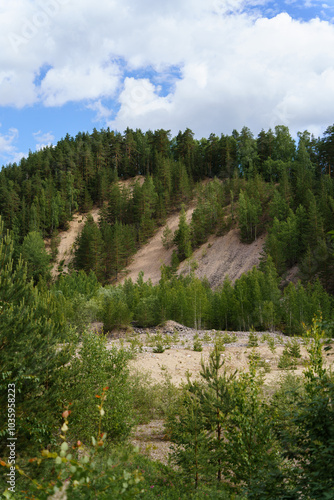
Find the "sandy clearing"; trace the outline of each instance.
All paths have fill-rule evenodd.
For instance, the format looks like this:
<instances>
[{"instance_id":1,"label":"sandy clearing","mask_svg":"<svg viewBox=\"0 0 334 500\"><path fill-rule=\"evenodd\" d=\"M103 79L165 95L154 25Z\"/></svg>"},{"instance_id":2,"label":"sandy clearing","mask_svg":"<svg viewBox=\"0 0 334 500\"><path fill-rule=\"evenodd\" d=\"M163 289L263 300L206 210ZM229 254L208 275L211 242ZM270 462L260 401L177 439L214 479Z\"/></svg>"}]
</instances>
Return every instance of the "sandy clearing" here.
<instances>
[{"instance_id":1,"label":"sandy clearing","mask_svg":"<svg viewBox=\"0 0 334 500\"><path fill-rule=\"evenodd\" d=\"M249 332L221 332L213 330L204 331L186 327L173 321L168 321L162 328L135 329L131 334L125 335L116 331L108 340L108 345L122 345L130 347L132 341L136 342L137 355L130 363L132 369L141 373L150 372L153 381L163 382L168 374L172 383L178 386L187 381L187 374L191 374L191 378L199 378L202 360L207 361L218 335L227 333L236 338L234 343L225 344L225 351L221 354L225 361L225 367L231 371L237 370L240 372L247 371L249 366L249 356L254 352L258 354L265 363L269 366L269 370L265 373L265 384L273 387L286 372L278 367L279 360L287 342L292 339L279 332L257 332L258 347L252 348L248 347ZM309 357L306 346L300 338L301 357L297 362L297 369L289 371L293 374L301 375L306 366L306 362ZM170 348L161 353L153 353L154 338L158 333L170 340ZM193 350L194 337L196 333L203 347L203 352L197 352ZM325 359L325 365L333 367L334 362L334 349ZM269 348L268 341L269 336L275 343L275 352ZM177 332L177 341L173 343L171 336Z\"/></svg>"},{"instance_id":2,"label":"sandy clearing","mask_svg":"<svg viewBox=\"0 0 334 500\"><path fill-rule=\"evenodd\" d=\"M213 347L209 346L204 346L202 352L195 352L189 349L173 348L167 350L162 353L157 354L150 352L138 353L136 359L131 362L130 366L142 373L146 371L150 373L154 381L163 382L167 373L172 383L178 386L187 381L187 374L193 379L200 378L201 365L201 361L207 362ZM241 347L239 346L227 345L225 352L221 354L225 361L225 366L230 373L236 370L242 372L248 370L249 357L254 350L246 346ZM265 374L265 381L266 385L274 385L286 371L282 370L278 368L278 362L284 348L283 346L278 346L274 355L266 345L259 345L254 351L260 355L269 364L271 371ZM290 372L296 375L301 375L304 368L300 364L296 369ZM303 360L307 359L306 350L303 346L302 350Z\"/></svg>"}]
</instances>

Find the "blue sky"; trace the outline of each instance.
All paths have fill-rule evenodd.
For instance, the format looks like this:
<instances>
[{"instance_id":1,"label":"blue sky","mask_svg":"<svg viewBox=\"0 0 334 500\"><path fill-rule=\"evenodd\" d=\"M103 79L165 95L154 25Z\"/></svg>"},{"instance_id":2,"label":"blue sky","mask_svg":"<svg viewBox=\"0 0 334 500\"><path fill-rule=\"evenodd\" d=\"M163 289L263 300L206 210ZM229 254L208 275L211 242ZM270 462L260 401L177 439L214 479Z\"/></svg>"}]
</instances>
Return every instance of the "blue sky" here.
<instances>
[{"instance_id":1,"label":"blue sky","mask_svg":"<svg viewBox=\"0 0 334 500\"><path fill-rule=\"evenodd\" d=\"M262 128L266 130L280 124L287 125L293 134L306 129L318 136L334 121L334 2L315 0L172 0L161 2L154 0L111 0L102 3L82 0L0 0L0 165L16 161L32 151L56 142L68 133L74 136L79 132L109 127L123 132L127 126L144 130L161 128L170 129L174 135L189 126L198 138L214 133L230 133L247 125L256 136Z\"/></svg>"}]
</instances>

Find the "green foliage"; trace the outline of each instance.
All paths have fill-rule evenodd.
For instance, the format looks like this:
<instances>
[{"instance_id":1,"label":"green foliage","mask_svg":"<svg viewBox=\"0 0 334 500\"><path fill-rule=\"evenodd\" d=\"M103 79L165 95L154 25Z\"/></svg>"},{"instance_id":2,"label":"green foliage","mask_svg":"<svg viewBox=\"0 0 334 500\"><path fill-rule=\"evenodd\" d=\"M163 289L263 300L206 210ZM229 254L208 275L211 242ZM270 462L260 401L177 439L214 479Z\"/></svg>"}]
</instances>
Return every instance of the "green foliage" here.
<instances>
[{"instance_id":1,"label":"green foliage","mask_svg":"<svg viewBox=\"0 0 334 500\"><path fill-rule=\"evenodd\" d=\"M192 246L195 248L199 246L205 242L210 234L216 232L221 235L224 231L226 226L225 222L223 206L224 206L224 195L223 186L216 178L214 181L206 185L201 185L198 187L197 200L197 204L195 210L193 211L191 223L191 234Z\"/></svg>"},{"instance_id":2,"label":"green foliage","mask_svg":"<svg viewBox=\"0 0 334 500\"><path fill-rule=\"evenodd\" d=\"M198 339L194 339L193 346L193 350L197 352L202 352L203 350L202 342Z\"/></svg>"},{"instance_id":3,"label":"green foliage","mask_svg":"<svg viewBox=\"0 0 334 500\"><path fill-rule=\"evenodd\" d=\"M247 347L258 347L258 338L255 332L251 330L249 334L249 338Z\"/></svg>"},{"instance_id":4,"label":"green foliage","mask_svg":"<svg viewBox=\"0 0 334 500\"><path fill-rule=\"evenodd\" d=\"M177 445L174 450L174 459L188 479L197 487L199 482L216 476L220 482L222 469L221 450L223 444L223 423L230 409L235 373L228 376L225 370L223 375L218 374L224 362L221 362L219 353L216 348L210 355L208 366L202 362L202 383L192 383L189 379L185 390L183 402L178 416L173 415L169 420L168 425L171 430L173 440Z\"/></svg>"},{"instance_id":5,"label":"green foliage","mask_svg":"<svg viewBox=\"0 0 334 500\"><path fill-rule=\"evenodd\" d=\"M292 339L285 344L284 349L278 363L278 367L282 369L296 369L297 361L301 357L300 344L297 339Z\"/></svg>"},{"instance_id":6,"label":"green foliage","mask_svg":"<svg viewBox=\"0 0 334 500\"><path fill-rule=\"evenodd\" d=\"M77 238L75 244L75 255L74 264L76 269L85 271L87 274L92 270L98 278L101 279L103 275L102 257L103 247L102 235L97 225L94 221L92 216L88 214L88 216L81 234Z\"/></svg>"},{"instance_id":7,"label":"green foliage","mask_svg":"<svg viewBox=\"0 0 334 500\"><path fill-rule=\"evenodd\" d=\"M131 397L135 414L136 423L143 424L150 422L151 420L165 418L174 411L175 407L178 406L179 394L179 389L172 384L170 375L165 371L162 383L152 379L152 375L146 372L142 373L138 371L131 371L131 375L129 381L131 393Z\"/></svg>"},{"instance_id":8,"label":"green foliage","mask_svg":"<svg viewBox=\"0 0 334 500\"><path fill-rule=\"evenodd\" d=\"M295 494L299 496L301 492L308 498L329 498L333 495L334 487L333 477L334 449L334 421L333 404L334 386L332 376L324 367L322 355L323 343L323 333L321 329L321 318L315 318L311 327L307 334L310 339L310 344L308 349L310 356L310 364L305 373L306 380L304 393L297 407L288 410L284 416L291 424L285 425L282 434L283 441L288 449L292 451L298 466L295 470L292 478Z\"/></svg>"},{"instance_id":9,"label":"green foliage","mask_svg":"<svg viewBox=\"0 0 334 500\"><path fill-rule=\"evenodd\" d=\"M24 239L21 247L22 257L27 263L27 268L28 272L27 274L28 280L32 278L35 284L41 279L50 280L50 255L46 252L43 238L39 232L34 231L27 234Z\"/></svg>"},{"instance_id":10,"label":"green foliage","mask_svg":"<svg viewBox=\"0 0 334 500\"><path fill-rule=\"evenodd\" d=\"M51 452L47 449L42 450L40 458L29 459L29 463L50 461L53 466L52 479L48 481L43 477L39 481L28 476L24 469L18 466L17 471L28 480L27 485L30 493L36 493L41 500L45 500L54 496L66 496L67 498L78 499L95 497L103 499L118 498L132 499L142 490L141 484L144 480L142 473L137 469L131 470L124 464L132 459L137 450L127 451L104 450L108 433L101 431L102 418L105 413L105 402L108 388L104 388L99 396L100 405L98 405L99 422L96 428L97 434L91 436L91 446L84 446L79 439L73 447L68 436L69 426L71 431L72 418L70 425L68 419L71 411L65 410L62 415L64 422L61 428L63 441L56 452ZM5 498L13 498L8 489Z\"/></svg>"},{"instance_id":11,"label":"green foliage","mask_svg":"<svg viewBox=\"0 0 334 500\"><path fill-rule=\"evenodd\" d=\"M87 443L98 424L98 416L95 411L97 400L96 395L100 395L104 387L109 387L104 406L104 429L108 435L108 439L115 440L123 439L130 433L133 422L132 405L129 388L129 372L127 366L131 353L115 347L107 349L105 337L86 332L82 336L82 344L76 356L68 367L63 377L64 390L67 401L72 403L72 430L75 435L79 435Z\"/></svg>"},{"instance_id":12,"label":"green foliage","mask_svg":"<svg viewBox=\"0 0 334 500\"><path fill-rule=\"evenodd\" d=\"M153 352L156 353L162 353L165 351L165 347L162 344L162 343L157 342L157 343L153 349Z\"/></svg>"},{"instance_id":13,"label":"green foliage","mask_svg":"<svg viewBox=\"0 0 334 500\"><path fill-rule=\"evenodd\" d=\"M262 378L256 373L255 368L251 366L249 373L242 373L235 392L234 407L224 435L227 442L225 447L223 460L225 477L230 479L237 487L239 491L245 490L249 497L262 498L279 498L280 496L277 492L280 488L279 468L281 460L277 452L277 448L271 422L271 413L270 408L262 399Z\"/></svg>"},{"instance_id":14,"label":"green foliage","mask_svg":"<svg viewBox=\"0 0 334 500\"><path fill-rule=\"evenodd\" d=\"M97 292L100 287L97 279L95 274L91 271L88 275L84 271L80 271L77 273L68 274L60 276L54 285L54 289L61 293L64 297L68 299L78 294L84 296L88 300L92 298Z\"/></svg>"},{"instance_id":15,"label":"green foliage","mask_svg":"<svg viewBox=\"0 0 334 500\"><path fill-rule=\"evenodd\" d=\"M16 418L17 446L26 446L30 439L32 443L44 443L51 439L54 421L62 388L59 384L59 378L64 366L68 361L72 349L65 342L72 341L74 347L76 338L67 331L62 309L63 304L61 299L46 291L40 291L27 281L26 268L21 259L14 265L13 258L13 243L9 234L3 234L3 224L0 217L0 346L1 350L0 397L1 409L7 408L8 384L14 384L16 393ZM3 415L0 430L1 435L6 435L6 420Z\"/></svg>"},{"instance_id":16,"label":"green foliage","mask_svg":"<svg viewBox=\"0 0 334 500\"><path fill-rule=\"evenodd\" d=\"M279 359L278 366L280 369L287 370L292 369L296 369L296 359L291 356L287 350L284 350L282 354Z\"/></svg>"},{"instance_id":17,"label":"green foliage","mask_svg":"<svg viewBox=\"0 0 334 500\"><path fill-rule=\"evenodd\" d=\"M294 338L287 342L286 348L288 352L289 355L294 358L301 358L300 342L296 339Z\"/></svg>"},{"instance_id":18,"label":"green foliage","mask_svg":"<svg viewBox=\"0 0 334 500\"><path fill-rule=\"evenodd\" d=\"M239 197L239 224L241 237L242 241L249 242L256 240L258 233L258 228L260 220L261 204L259 200L255 198L249 198L246 192L245 194L242 190Z\"/></svg>"},{"instance_id":19,"label":"green foliage","mask_svg":"<svg viewBox=\"0 0 334 500\"><path fill-rule=\"evenodd\" d=\"M212 292L206 280L200 280L191 274L186 277L177 277L166 268L162 270L162 277L159 283L153 286L151 282L144 282L142 274L135 284L129 280L122 286L116 288L125 292L124 298L135 322L142 327L155 326L166 320L170 319L197 329L206 328L233 330L248 330L253 327L257 330L279 328L287 333L301 333L303 329L303 322L309 324L312 318L311 314L319 310L329 319L333 313L333 304L330 297L318 282L305 288L299 282L297 286L290 284L281 292L278 286L278 278L270 256L260 270L254 268L235 282L234 286L226 279L222 287ZM229 343L230 339L226 339L222 343Z\"/></svg>"},{"instance_id":20,"label":"green foliage","mask_svg":"<svg viewBox=\"0 0 334 500\"><path fill-rule=\"evenodd\" d=\"M269 336L267 340L267 343L269 348L273 354L275 353L276 349L275 340L274 338Z\"/></svg>"},{"instance_id":21,"label":"green foliage","mask_svg":"<svg viewBox=\"0 0 334 500\"><path fill-rule=\"evenodd\" d=\"M185 474L206 494L203 480L225 473L231 485L251 498L324 498L333 496L332 379L323 366L324 326L331 330L333 319L333 250L331 238L334 210L333 127L328 127L322 139L313 139L307 131L299 134L298 149L286 126L277 126L274 131L261 131L256 139L245 126L240 132L197 140L189 128L172 139L169 131L142 132L128 129L122 134L108 130L79 133L74 139L68 135L54 147L31 153L18 164L6 166L0 171L0 211L9 236L1 223L0 254L0 295L1 407L5 407L5 393L8 382L17 386L17 424L20 449L25 450L31 444L46 445L55 439L55 423L58 410L71 396L78 409L72 433L84 428L95 408L93 398L106 380L115 380L115 416L106 399L107 424L115 438L126 435L127 417L116 409L127 406L123 394L132 402L135 392L129 383L125 388L115 370L122 360L112 353L113 363L103 347L85 338L82 353L69 365L70 354L77 346L77 338L68 325L81 332L90 321L102 318L105 330L127 326L133 320L142 326L154 326L169 318L192 327L237 330L279 329L290 335L300 334L318 312L322 312L324 320L313 324L309 333L315 340L309 342L310 365L303 383L283 382L278 394L265 404L260 382L253 372L235 384L225 380L231 405L228 411L217 401L217 394L206 379L198 386L190 384L180 410L195 465L184 456ZM265 229L269 232L260 269L254 269L232 284L228 279L219 289L211 290L206 281L195 278L189 262L189 276L176 278L179 259L189 258L192 249L206 241L210 233L223 234L228 226L223 209L229 203L232 222L237 212L241 238L250 243ZM182 207L171 269L163 268L161 282L154 286L140 277L136 284L128 280L121 286L99 290L99 283L116 279L140 243L145 242L172 211ZM79 272L61 278L53 285L49 284L49 259L42 239L66 227L75 210L90 210L94 204L103 207L98 225L89 217L76 243L75 264ZM290 340L279 362L282 367L293 367L300 355L299 344ZM284 286L278 276L297 263L303 282ZM197 202L191 223L187 223L183 204L190 200L194 190ZM179 489L171 489L171 498L200 496L181 485ZM191 427L200 423L203 416L204 431L196 430L197 451L191 444ZM122 181L145 173L144 183L137 181L131 189ZM194 183L207 177L221 176L224 182L216 180L194 187ZM216 351L222 350L229 339L221 335L216 338ZM208 483L208 495L214 498L225 497L225 491L213 491ZM250 362L259 367L263 361L253 355ZM216 437L224 427L226 443ZM161 349L168 347L168 339L159 339ZM271 431L268 421L269 406L273 411ZM152 498L153 493L146 487L143 498ZM136 410L144 405L144 395ZM276 346L267 339L273 352ZM212 367L211 380L217 376ZM166 232L166 244L172 236ZM130 381L124 367L124 379ZM203 459L208 451L210 460Z\"/></svg>"},{"instance_id":22,"label":"green foliage","mask_svg":"<svg viewBox=\"0 0 334 500\"><path fill-rule=\"evenodd\" d=\"M111 331L115 328L122 328L127 327L130 323L132 319L132 314L126 302L124 292L119 288L106 288L99 291L102 299L102 313L101 318L103 322L105 332Z\"/></svg>"},{"instance_id":23,"label":"green foliage","mask_svg":"<svg viewBox=\"0 0 334 500\"><path fill-rule=\"evenodd\" d=\"M192 252L190 238L190 229L187 223L186 218L185 207L186 206L182 205L180 215L178 228L174 235L174 242L177 246L178 250L178 257L181 261L187 258L189 258Z\"/></svg>"},{"instance_id":24,"label":"green foliage","mask_svg":"<svg viewBox=\"0 0 334 500\"><path fill-rule=\"evenodd\" d=\"M217 332L215 338L214 345L214 349L218 351L220 353L224 352L226 348L225 347L225 340L221 333L222 332Z\"/></svg>"},{"instance_id":25,"label":"green foliage","mask_svg":"<svg viewBox=\"0 0 334 500\"><path fill-rule=\"evenodd\" d=\"M207 453L208 449L207 442L207 434L204 423L204 418L200 402L196 396L187 390L184 395L181 412L178 416L172 416L169 421L168 425L172 433L172 441L178 444L174 448L173 459L178 466L182 467L182 471L186 479L197 488L200 480L207 472Z\"/></svg>"}]
</instances>

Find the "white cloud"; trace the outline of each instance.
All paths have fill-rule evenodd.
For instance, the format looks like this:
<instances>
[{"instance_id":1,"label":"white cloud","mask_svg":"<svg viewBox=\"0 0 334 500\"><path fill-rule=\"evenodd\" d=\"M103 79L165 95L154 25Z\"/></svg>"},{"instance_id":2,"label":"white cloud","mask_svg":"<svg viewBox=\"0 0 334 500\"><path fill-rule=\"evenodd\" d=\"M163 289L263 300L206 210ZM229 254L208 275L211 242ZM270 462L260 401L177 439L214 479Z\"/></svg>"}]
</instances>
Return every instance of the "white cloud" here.
<instances>
[{"instance_id":1,"label":"white cloud","mask_svg":"<svg viewBox=\"0 0 334 500\"><path fill-rule=\"evenodd\" d=\"M103 105L100 99L96 101L87 105L87 108L95 112L96 114L94 120L95 121L105 121L109 119L113 113L113 110L110 109Z\"/></svg>"},{"instance_id":2,"label":"white cloud","mask_svg":"<svg viewBox=\"0 0 334 500\"><path fill-rule=\"evenodd\" d=\"M54 143L55 137L52 132L48 132L44 133L40 130L37 132L33 133L34 138L36 141L36 150L40 150Z\"/></svg>"},{"instance_id":3,"label":"white cloud","mask_svg":"<svg viewBox=\"0 0 334 500\"><path fill-rule=\"evenodd\" d=\"M334 66L333 48L334 44L334 29L332 25L316 20L306 23L294 21L286 14L281 14L271 19L261 18L254 22L246 16L239 16L228 19L211 18L204 24L198 21L184 30L192 41L191 47L185 47L179 44L179 52L184 54L182 77L176 84L175 93L168 95L168 103L156 95L153 105L138 106L131 114L129 110L129 95L126 91L127 100L121 93L121 109L111 125L120 130L126 126L138 126L144 129L153 128L158 121L160 127L170 128L175 132L190 125L198 136L207 135L212 131L229 133L234 128L240 130L245 124L255 131L282 123L296 130L307 128L308 124L330 123L334 110L334 103L330 69ZM162 32L156 25L155 30ZM135 87L136 81L130 84Z\"/></svg>"},{"instance_id":4,"label":"white cloud","mask_svg":"<svg viewBox=\"0 0 334 500\"><path fill-rule=\"evenodd\" d=\"M26 156L26 154L19 152L15 144L19 136L19 131L15 128L10 128L6 134L0 134L0 161L4 164L11 162L18 162L22 157Z\"/></svg>"},{"instance_id":5,"label":"white cloud","mask_svg":"<svg viewBox=\"0 0 334 500\"><path fill-rule=\"evenodd\" d=\"M154 0L116 0L94 3L89 0L50 0L40 1L12 0L8 3L0 0L0 21L3 28L0 34L0 104L20 107L41 103L46 106L62 106L71 101L84 101L85 105L96 112L96 119L105 121L120 131L126 127L155 128L171 128L173 132L188 126L198 135L207 135L211 132L227 132L245 125L255 131L280 123L296 128L318 127L331 121L334 114L333 83L334 53L334 25L318 19L306 22L292 20L286 13L270 19L242 9L246 7L266 5L266 0L173 0L165 3ZM171 67L180 68L180 77L170 86ZM39 79L35 79L43 66L51 68ZM145 72L145 68L151 69L151 79ZM120 110L114 115L111 110L118 106ZM164 84L169 79L167 92Z\"/></svg>"},{"instance_id":6,"label":"white cloud","mask_svg":"<svg viewBox=\"0 0 334 500\"><path fill-rule=\"evenodd\" d=\"M88 67L77 67L73 68L69 66L63 67L59 69L55 68L50 69L47 73L41 84L41 96L43 101L46 106L60 106L70 101L79 101L87 99L96 99L100 97L113 97L119 81L118 72L118 68L113 65L106 68L93 64Z\"/></svg>"}]
</instances>

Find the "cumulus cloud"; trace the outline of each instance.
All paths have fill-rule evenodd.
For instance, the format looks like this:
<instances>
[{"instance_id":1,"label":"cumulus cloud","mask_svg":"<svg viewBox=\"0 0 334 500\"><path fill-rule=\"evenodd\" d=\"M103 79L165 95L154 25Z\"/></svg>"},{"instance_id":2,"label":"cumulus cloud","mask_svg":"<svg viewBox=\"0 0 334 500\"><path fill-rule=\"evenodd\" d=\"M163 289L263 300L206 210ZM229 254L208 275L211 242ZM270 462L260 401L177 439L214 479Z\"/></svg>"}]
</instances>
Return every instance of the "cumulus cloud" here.
<instances>
[{"instance_id":1,"label":"cumulus cloud","mask_svg":"<svg viewBox=\"0 0 334 500\"><path fill-rule=\"evenodd\" d=\"M60 68L53 68L48 71L41 84L40 90L43 103L47 106L60 106L70 101L79 101L87 99L96 99L100 97L113 97L119 81L118 68L113 65L107 67L103 67L93 64L88 67L72 67L68 66Z\"/></svg>"},{"instance_id":2,"label":"cumulus cloud","mask_svg":"<svg viewBox=\"0 0 334 500\"><path fill-rule=\"evenodd\" d=\"M96 118L120 130L130 127L151 128L170 128L174 132L189 126L198 135L208 135L211 131L228 133L234 128L240 129L245 125L255 131L281 123L297 130L329 124L334 113L333 84L334 54L334 25L318 18L307 22L293 19L285 12L267 17L271 3L265 0L171 0L167 3L150 0L112 0L106 3L93 3L89 0L49 0L39 1L13 0L9 3L0 0L0 21L3 28L0 35L0 104L20 107L41 103L45 106L62 106L67 103L83 101L88 108L96 112ZM178 68L178 75L171 78L172 68ZM49 69L38 79L42 67Z\"/></svg>"},{"instance_id":3,"label":"cumulus cloud","mask_svg":"<svg viewBox=\"0 0 334 500\"><path fill-rule=\"evenodd\" d=\"M138 105L131 114L129 107L130 98L127 85L121 96L121 109L112 124L119 129L128 125L148 129L160 119L160 126L176 130L190 126L199 136L206 135L211 131L228 133L234 128L240 130L245 124L254 131L284 123L295 130L304 129L311 125L330 122L334 109L332 77L334 33L333 25L317 20L306 23L295 21L287 14L280 14L271 19L261 18L255 20L243 15L225 19L213 18L201 28L201 20L194 24L186 30L193 42L190 48L179 48L185 52L181 78L175 83L175 91L168 96L168 101L158 97L158 89L152 104ZM140 80L131 82L131 88L141 84Z\"/></svg>"}]
</instances>

